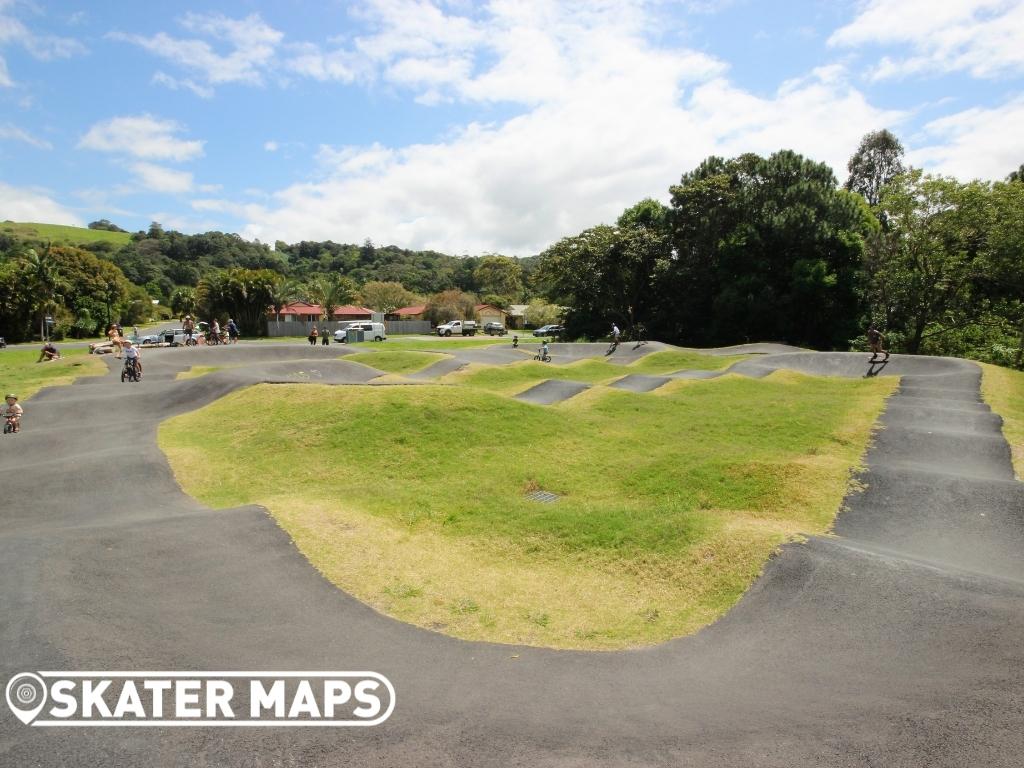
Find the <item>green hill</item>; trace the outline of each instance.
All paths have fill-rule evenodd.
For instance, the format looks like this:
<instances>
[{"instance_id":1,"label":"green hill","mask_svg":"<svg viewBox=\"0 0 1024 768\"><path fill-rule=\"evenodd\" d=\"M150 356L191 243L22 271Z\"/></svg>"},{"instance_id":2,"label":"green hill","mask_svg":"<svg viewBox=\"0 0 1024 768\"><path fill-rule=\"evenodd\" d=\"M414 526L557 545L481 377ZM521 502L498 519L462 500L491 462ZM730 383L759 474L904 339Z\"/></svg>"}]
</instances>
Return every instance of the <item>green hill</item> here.
<instances>
[{"instance_id":1,"label":"green hill","mask_svg":"<svg viewBox=\"0 0 1024 768\"><path fill-rule=\"evenodd\" d=\"M79 227L61 225L37 223L23 223L13 222L8 220L0 224L0 231L24 239L36 239L47 240L56 244L80 245L98 242L109 242L117 246L122 246L128 243L130 239L130 233L88 229Z\"/></svg>"}]
</instances>

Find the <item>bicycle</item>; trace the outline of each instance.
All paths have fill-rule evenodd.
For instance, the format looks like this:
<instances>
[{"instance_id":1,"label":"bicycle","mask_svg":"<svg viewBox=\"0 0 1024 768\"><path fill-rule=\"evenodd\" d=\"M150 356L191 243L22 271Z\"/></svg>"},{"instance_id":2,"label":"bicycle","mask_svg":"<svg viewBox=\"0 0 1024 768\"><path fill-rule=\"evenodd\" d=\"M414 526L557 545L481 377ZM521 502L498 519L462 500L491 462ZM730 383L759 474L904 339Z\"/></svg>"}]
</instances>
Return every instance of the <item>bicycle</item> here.
<instances>
[{"instance_id":1,"label":"bicycle","mask_svg":"<svg viewBox=\"0 0 1024 768\"><path fill-rule=\"evenodd\" d=\"M126 358L124 366L121 373L121 381L139 382L141 378L141 371L137 359L130 358Z\"/></svg>"},{"instance_id":2,"label":"bicycle","mask_svg":"<svg viewBox=\"0 0 1024 768\"><path fill-rule=\"evenodd\" d=\"M5 419L6 419L3 432L5 434L9 434L13 433L17 431L18 421L18 416L6 416Z\"/></svg>"},{"instance_id":3,"label":"bicycle","mask_svg":"<svg viewBox=\"0 0 1024 768\"><path fill-rule=\"evenodd\" d=\"M542 349L533 357L535 361L547 362L551 362L551 357L549 353Z\"/></svg>"}]
</instances>

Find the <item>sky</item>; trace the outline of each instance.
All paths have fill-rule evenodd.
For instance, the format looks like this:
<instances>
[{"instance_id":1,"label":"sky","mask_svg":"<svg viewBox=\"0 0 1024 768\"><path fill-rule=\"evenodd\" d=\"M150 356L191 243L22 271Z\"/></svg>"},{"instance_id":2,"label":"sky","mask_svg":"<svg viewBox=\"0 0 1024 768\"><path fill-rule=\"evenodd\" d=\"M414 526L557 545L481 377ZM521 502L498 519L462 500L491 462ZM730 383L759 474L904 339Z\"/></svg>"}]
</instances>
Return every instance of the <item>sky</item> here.
<instances>
[{"instance_id":1,"label":"sky","mask_svg":"<svg viewBox=\"0 0 1024 768\"><path fill-rule=\"evenodd\" d=\"M1024 0L401 0L253 2L53 2L46 0L0 0L0 219L84 225L103 217L133 232L153 222L188 233L219 230L268 243L326 239L464 254L532 255L591 226L613 222L624 209L647 197L669 202L669 187L705 158L790 149L831 166L840 182L863 134L886 127L900 138L914 167L963 179L1002 179L1024 161Z\"/></svg>"}]
</instances>

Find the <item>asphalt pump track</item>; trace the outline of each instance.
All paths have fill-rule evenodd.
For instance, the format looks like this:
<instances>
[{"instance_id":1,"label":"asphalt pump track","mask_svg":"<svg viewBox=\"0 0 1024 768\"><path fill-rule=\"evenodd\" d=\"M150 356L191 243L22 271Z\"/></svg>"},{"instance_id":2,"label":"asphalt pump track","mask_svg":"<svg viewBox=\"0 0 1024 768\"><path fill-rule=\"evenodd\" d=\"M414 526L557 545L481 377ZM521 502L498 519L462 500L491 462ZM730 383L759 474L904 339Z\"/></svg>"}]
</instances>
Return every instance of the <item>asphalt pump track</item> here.
<instances>
[{"instance_id":1,"label":"asphalt pump track","mask_svg":"<svg viewBox=\"0 0 1024 768\"><path fill-rule=\"evenodd\" d=\"M155 440L158 423L256 381L315 381L334 384L372 384L379 372L338 358L339 348L254 344L225 349L166 350L147 354L143 383L120 384L115 362L109 375L43 391L26 403L25 429L0 447L4 499L0 519L0 635L2 680L25 670L304 670L367 669L384 673L397 689L397 706L390 720L375 728L33 728L0 713L0 766L786 766L1021 766L1024 757L1024 485L1015 480L999 420L979 399L980 368L961 360L895 357L877 373L902 377L867 456L866 491L849 496L832 535L785 545L738 604L721 620L692 636L641 650L604 653L571 652L460 641L383 617L322 579L264 510L253 506L213 512L181 492ZM773 349L730 370L755 377L783 368L825 375L864 376L868 356ZM173 379L189 365L238 365L191 380ZM497 358L524 359L511 348Z\"/></svg>"}]
</instances>

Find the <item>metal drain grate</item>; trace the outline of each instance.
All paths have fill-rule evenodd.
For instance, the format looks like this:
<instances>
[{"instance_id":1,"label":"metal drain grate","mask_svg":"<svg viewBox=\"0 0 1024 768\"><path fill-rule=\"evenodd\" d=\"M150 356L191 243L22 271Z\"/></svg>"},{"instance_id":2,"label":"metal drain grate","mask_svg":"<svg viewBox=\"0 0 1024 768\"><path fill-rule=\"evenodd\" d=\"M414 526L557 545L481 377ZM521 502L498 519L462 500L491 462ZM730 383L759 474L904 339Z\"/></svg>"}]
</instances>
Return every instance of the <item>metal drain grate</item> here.
<instances>
[{"instance_id":1,"label":"metal drain grate","mask_svg":"<svg viewBox=\"0 0 1024 768\"><path fill-rule=\"evenodd\" d=\"M556 501L559 497L559 496L550 492L542 490L537 490L526 495L526 499L544 503L550 503Z\"/></svg>"}]
</instances>

